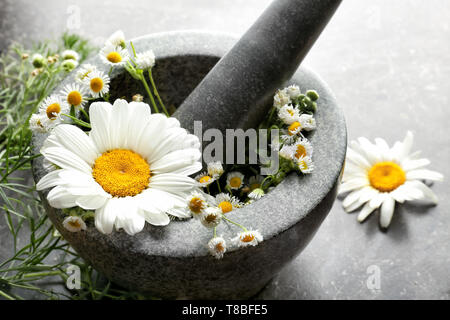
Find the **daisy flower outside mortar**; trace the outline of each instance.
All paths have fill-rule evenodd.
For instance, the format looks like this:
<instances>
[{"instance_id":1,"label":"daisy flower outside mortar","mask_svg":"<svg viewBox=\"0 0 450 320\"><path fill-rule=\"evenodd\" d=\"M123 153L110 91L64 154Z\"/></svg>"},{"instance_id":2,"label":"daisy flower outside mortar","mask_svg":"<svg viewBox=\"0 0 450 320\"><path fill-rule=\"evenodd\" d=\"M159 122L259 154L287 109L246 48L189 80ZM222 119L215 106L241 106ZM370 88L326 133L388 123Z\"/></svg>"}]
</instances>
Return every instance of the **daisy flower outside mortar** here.
<instances>
[{"instance_id":1,"label":"daisy flower outside mortar","mask_svg":"<svg viewBox=\"0 0 450 320\"><path fill-rule=\"evenodd\" d=\"M61 122L61 114L65 114L69 112L70 108L68 104L58 95L55 94L48 97L41 103L39 107L39 112L44 116L40 120L42 126L48 130L51 129Z\"/></svg>"},{"instance_id":2,"label":"daisy flower outside mortar","mask_svg":"<svg viewBox=\"0 0 450 320\"><path fill-rule=\"evenodd\" d=\"M88 64L82 64L78 70L75 75L75 80L80 83L85 84L86 82L86 80L92 72L97 70L97 69L94 65Z\"/></svg>"},{"instance_id":3,"label":"daisy flower outside mortar","mask_svg":"<svg viewBox=\"0 0 450 320\"><path fill-rule=\"evenodd\" d=\"M79 61L79 55L76 51L72 50L66 50L61 53L62 60L72 60Z\"/></svg>"},{"instance_id":4,"label":"daisy flower outside mortar","mask_svg":"<svg viewBox=\"0 0 450 320\"><path fill-rule=\"evenodd\" d=\"M153 67L155 64L155 56L154 51L150 50L142 53L137 53L135 61L139 69L146 70Z\"/></svg>"},{"instance_id":5,"label":"daisy flower outside mortar","mask_svg":"<svg viewBox=\"0 0 450 320\"><path fill-rule=\"evenodd\" d=\"M80 232L81 230L85 230L88 228L83 220L83 219L77 216L69 216L64 219L63 224L64 228L71 232Z\"/></svg>"},{"instance_id":6,"label":"daisy flower outside mortar","mask_svg":"<svg viewBox=\"0 0 450 320\"><path fill-rule=\"evenodd\" d=\"M186 209L186 196L195 188L195 181L188 176L201 169L199 149L191 147L192 139L198 139L181 128L178 121L159 114L151 115L149 105L142 103L128 103L123 100L116 100L113 106L106 102L95 102L90 107L91 131L88 135L77 127L70 125L59 125L54 129L41 150L43 156L61 168L49 173L41 179L37 185L38 190L52 188L47 196L50 205L56 208L69 208L78 206L85 210L95 210L95 225L100 232L108 234L112 232L113 228L125 230L128 234L132 235L142 230L146 221L153 225L166 225L171 221L166 212L174 208Z\"/></svg>"},{"instance_id":7,"label":"daisy flower outside mortar","mask_svg":"<svg viewBox=\"0 0 450 320\"><path fill-rule=\"evenodd\" d=\"M417 159L418 153L411 153L413 137L412 132L407 132L405 139L401 142L396 142L391 149L384 139L376 138L374 144L365 138L359 138L357 142L352 140L351 146L348 150L342 183L339 188L339 194L349 193L343 201L344 208L348 213L363 206L358 216L358 221L362 222L376 209L380 208L380 225L384 228L388 227L394 214L395 202L401 203L414 200L430 201L436 204L438 200L434 193L420 180L434 180L439 181L443 179L442 174L423 168L431 162L427 159Z\"/></svg>"},{"instance_id":8,"label":"daisy flower outside mortar","mask_svg":"<svg viewBox=\"0 0 450 320\"><path fill-rule=\"evenodd\" d=\"M125 36L122 30L119 30L115 32L106 40L105 45L106 46L119 47L124 48L126 47Z\"/></svg>"},{"instance_id":9,"label":"daisy flower outside mortar","mask_svg":"<svg viewBox=\"0 0 450 320\"><path fill-rule=\"evenodd\" d=\"M69 84L65 86L61 92L61 94L66 100L69 106L72 106L76 108L80 108L84 106L88 101L87 100L87 91L85 87L77 83L72 83L74 84Z\"/></svg>"}]
</instances>

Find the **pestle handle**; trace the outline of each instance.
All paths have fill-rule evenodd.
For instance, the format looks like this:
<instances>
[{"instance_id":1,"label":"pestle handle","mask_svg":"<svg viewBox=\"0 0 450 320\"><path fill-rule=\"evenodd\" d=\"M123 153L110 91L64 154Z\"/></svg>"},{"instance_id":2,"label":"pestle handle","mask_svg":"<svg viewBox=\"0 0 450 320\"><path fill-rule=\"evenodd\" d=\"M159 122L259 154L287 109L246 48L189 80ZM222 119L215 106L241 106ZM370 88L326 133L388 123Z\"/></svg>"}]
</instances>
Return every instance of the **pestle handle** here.
<instances>
[{"instance_id":1,"label":"pestle handle","mask_svg":"<svg viewBox=\"0 0 450 320\"><path fill-rule=\"evenodd\" d=\"M174 115L180 122L182 126L192 132L194 128L194 121L203 120L203 130L210 128L216 128L224 132L228 128L241 128L245 129L257 126L263 119L271 105L271 100L275 91L292 76L340 4L341 0L274 0L252 26L223 58L219 61L178 109Z\"/></svg>"}]
</instances>

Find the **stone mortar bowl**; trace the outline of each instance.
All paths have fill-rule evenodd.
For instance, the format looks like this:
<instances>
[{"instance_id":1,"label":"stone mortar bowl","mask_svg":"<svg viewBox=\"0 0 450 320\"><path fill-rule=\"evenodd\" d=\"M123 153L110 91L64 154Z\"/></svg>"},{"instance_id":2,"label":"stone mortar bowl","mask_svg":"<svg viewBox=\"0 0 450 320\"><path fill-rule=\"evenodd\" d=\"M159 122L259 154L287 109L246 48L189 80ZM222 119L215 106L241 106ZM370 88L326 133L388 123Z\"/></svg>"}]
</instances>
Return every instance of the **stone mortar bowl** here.
<instances>
[{"instance_id":1,"label":"stone mortar bowl","mask_svg":"<svg viewBox=\"0 0 450 320\"><path fill-rule=\"evenodd\" d=\"M301 176L292 174L263 198L248 206L229 213L229 217L248 227L260 230L265 240L257 246L245 248L226 253L223 259L217 260L209 255L206 245L212 235L212 231L204 227L196 220L174 221L164 227L156 227L146 224L143 231L132 237L121 231L114 231L110 236L99 233L93 224L89 224L87 230L77 233L68 232L62 225L63 215L61 211L50 207L46 199L48 189L40 194L50 219L63 236L79 254L95 268L114 282L126 288L162 298L221 299L242 299L254 296L269 282L282 267L295 258L310 241L331 208L336 196L336 190L344 162L346 147L346 128L342 110L337 106L334 96L326 84L312 71L301 67L287 84L298 84L302 90L315 89L320 95L316 116L317 128L309 137L314 147L315 170L311 175ZM154 50L157 60L154 72L156 82L167 105L177 108L214 65L235 43L236 38L223 34L187 31L156 34L138 38L133 41L137 51ZM114 98L122 97L129 101L137 89L145 96L143 89L130 82L125 70L117 70L112 75L112 90L119 93ZM234 237L239 230L234 226L222 223L216 231L227 239ZM33 173L36 182L46 173L40 156L33 164ZM34 152L38 153L47 135L37 134L33 137ZM89 62L107 70L96 56ZM66 79L57 90L70 81Z\"/></svg>"}]
</instances>

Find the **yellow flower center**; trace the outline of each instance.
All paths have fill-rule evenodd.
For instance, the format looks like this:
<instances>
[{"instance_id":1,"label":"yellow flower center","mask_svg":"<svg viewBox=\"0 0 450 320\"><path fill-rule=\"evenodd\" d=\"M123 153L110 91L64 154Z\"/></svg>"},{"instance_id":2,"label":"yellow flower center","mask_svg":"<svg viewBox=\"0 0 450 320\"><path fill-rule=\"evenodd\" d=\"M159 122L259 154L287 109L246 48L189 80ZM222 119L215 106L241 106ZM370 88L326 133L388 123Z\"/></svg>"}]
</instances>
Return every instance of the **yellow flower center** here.
<instances>
[{"instance_id":1,"label":"yellow flower center","mask_svg":"<svg viewBox=\"0 0 450 320\"><path fill-rule=\"evenodd\" d=\"M219 252L223 252L225 248L224 247L222 243L220 242L216 244L215 247L216 251Z\"/></svg>"},{"instance_id":2,"label":"yellow flower center","mask_svg":"<svg viewBox=\"0 0 450 320\"><path fill-rule=\"evenodd\" d=\"M121 55L117 52L110 52L106 57L108 61L110 61L112 63L118 63L122 61L122 59Z\"/></svg>"},{"instance_id":3,"label":"yellow flower center","mask_svg":"<svg viewBox=\"0 0 450 320\"><path fill-rule=\"evenodd\" d=\"M211 179L211 177L206 175L206 176L201 177L199 180L199 182L203 184L204 183L208 183Z\"/></svg>"},{"instance_id":4,"label":"yellow flower center","mask_svg":"<svg viewBox=\"0 0 450 320\"><path fill-rule=\"evenodd\" d=\"M92 174L94 178L102 187L108 193L115 197L119 197L134 196L140 193L147 188L151 174L150 168L147 162L139 155L131 150L119 149L116 149L106 152L96 159L93 169Z\"/></svg>"},{"instance_id":5,"label":"yellow flower center","mask_svg":"<svg viewBox=\"0 0 450 320\"><path fill-rule=\"evenodd\" d=\"M302 158L300 157L305 157L307 155L306 148L302 145L298 144L296 150L295 157L298 159Z\"/></svg>"},{"instance_id":6,"label":"yellow flower center","mask_svg":"<svg viewBox=\"0 0 450 320\"><path fill-rule=\"evenodd\" d=\"M246 243L251 242L255 239L255 236L252 234L246 234L245 236L241 237L241 241Z\"/></svg>"},{"instance_id":7,"label":"yellow flower center","mask_svg":"<svg viewBox=\"0 0 450 320\"><path fill-rule=\"evenodd\" d=\"M196 214L199 214L204 207L204 201L201 199L197 197L193 197L189 202L188 207L189 205L190 210Z\"/></svg>"},{"instance_id":8,"label":"yellow flower center","mask_svg":"<svg viewBox=\"0 0 450 320\"><path fill-rule=\"evenodd\" d=\"M223 214L228 213L228 212L232 211L233 208L231 203L228 201L223 201L221 202L220 202L218 206L222 211Z\"/></svg>"},{"instance_id":9,"label":"yellow flower center","mask_svg":"<svg viewBox=\"0 0 450 320\"><path fill-rule=\"evenodd\" d=\"M103 89L104 84L102 79L98 77L97 77L90 80L90 87L93 92L98 93Z\"/></svg>"},{"instance_id":10,"label":"yellow flower center","mask_svg":"<svg viewBox=\"0 0 450 320\"><path fill-rule=\"evenodd\" d=\"M406 174L400 166L393 162L380 162L376 164L369 170L368 175L369 181L372 187L382 192L390 192L396 189L406 181Z\"/></svg>"},{"instance_id":11,"label":"yellow flower center","mask_svg":"<svg viewBox=\"0 0 450 320\"><path fill-rule=\"evenodd\" d=\"M68 224L72 227L77 228L77 229L81 227L81 225L79 221L77 220L71 220L67 222L69 223Z\"/></svg>"},{"instance_id":12,"label":"yellow flower center","mask_svg":"<svg viewBox=\"0 0 450 320\"><path fill-rule=\"evenodd\" d=\"M79 106L82 102L82 96L80 92L78 91L71 91L67 96L67 100L70 105L73 106Z\"/></svg>"},{"instance_id":13,"label":"yellow flower center","mask_svg":"<svg viewBox=\"0 0 450 320\"><path fill-rule=\"evenodd\" d=\"M211 223L215 222L217 220L217 216L213 214L209 214L207 215L206 215L204 219L208 222Z\"/></svg>"},{"instance_id":14,"label":"yellow flower center","mask_svg":"<svg viewBox=\"0 0 450 320\"><path fill-rule=\"evenodd\" d=\"M239 188L241 186L242 182L241 178L237 177L234 177L230 179L229 183L232 188Z\"/></svg>"},{"instance_id":15,"label":"yellow flower center","mask_svg":"<svg viewBox=\"0 0 450 320\"><path fill-rule=\"evenodd\" d=\"M58 113L59 114L61 111L61 107L59 103L54 103L50 105L49 105L46 110L46 114L48 118L52 120L56 119Z\"/></svg>"},{"instance_id":16,"label":"yellow flower center","mask_svg":"<svg viewBox=\"0 0 450 320\"><path fill-rule=\"evenodd\" d=\"M288 133L289 135L293 135L296 130L301 126L300 122L296 121L292 123L288 128Z\"/></svg>"}]
</instances>

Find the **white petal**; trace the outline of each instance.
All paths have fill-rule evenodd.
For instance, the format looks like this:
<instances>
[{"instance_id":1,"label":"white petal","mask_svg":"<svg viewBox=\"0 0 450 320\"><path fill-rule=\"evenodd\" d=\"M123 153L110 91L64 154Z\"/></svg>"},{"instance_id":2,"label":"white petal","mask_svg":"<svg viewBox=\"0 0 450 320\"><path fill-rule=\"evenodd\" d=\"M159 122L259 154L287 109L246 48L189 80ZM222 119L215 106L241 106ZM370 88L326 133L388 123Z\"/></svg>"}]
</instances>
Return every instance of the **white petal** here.
<instances>
[{"instance_id":1,"label":"white petal","mask_svg":"<svg viewBox=\"0 0 450 320\"><path fill-rule=\"evenodd\" d=\"M151 114L150 107L145 103L132 102L129 105L130 110L129 115L129 120L133 125L128 126L128 131L127 138L128 136L127 144L128 148L137 152L141 137L148 123Z\"/></svg>"},{"instance_id":2,"label":"white petal","mask_svg":"<svg viewBox=\"0 0 450 320\"><path fill-rule=\"evenodd\" d=\"M339 194L343 194L349 191L350 191L362 188L369 185L369 181L368 181L367 177L365 178L356 178L346 181L339 186Z\"/></svg>"},{"instance_id":3,"label":"white petal","mask_svg":"<svg viewBox=\"0 0 450 320\"><path fill-rule=\"evenodd\" d=\"M86 210L95 210L105 205L105 203L107 200L107 198L102 196L96 195L94 196L89 195L85 196L81 196L77 198L76 203L78 206Z\"/></svg>"},{"instance_id":4,"label":"white petal","mask_svg":"<svg viewBox=\"0 0 450 320\"><path fill-rule=\"evenodd\" d=\"M87 174L90 174L92 170L90 166L82 159L78 156L72 152L64 148L52 147L41 151L42 154L51 162L64 169L80 171Z\"/></svg>"},{"instance_id":5,"label":"white petal","mask_svg":"<svg viewBox=\"0 0 450 320\"><path fill-rule=\"evenodd\" d=\"M411 159L409 158L407 159L401 163L401 166L403 170L408 171L419 169L424 167L430 164L430 162L429 160L425 158L419 159Z\"/></svg>"},{"instance_id":6,"label":"white petal","mask_svg":"<svg viewBox=\"0 0 450 320\"><path fill-rule=\"evenodd\" d=\"M366 203L364 207L361 210L357 218L358 222L362 222L375 210L368 204L370 203Z\"/></svg>"},{"instance_id":7,"label":"white petal","mask_svg":"<svg viewBox=\"0 0 450 320\"><path fill-rule=\"evenodd\" d=\"M200 150L195 149L187 149L183 150L178 150L170 153L166 155L160 159L150 164L150 169L151 167L152 172L159 173L169 173L191 165L195 163L201 156Z\"/></svg>"},{"instance_id":8,"label":"white petal","mask_svg":"<svg viewBox=\"0 0 450 320\"><path fill-rule=\"evenodd\" d=\"M371 208L376 209L382 204L386 196L386 193L382 193L380 191L377 195L373 196L373 197L369 202L369 206L370 204Z\"/></svg>"},{"instance_id":9,"label":"white petal","mask_svg":"<svg viewBox=\"0 0 450 320\"><path fill-rule=\"evenodd\" d=\"M126 143L128 131L129 117L128 103L124 100L118 99L113 103L111 114L109 126L110 126L109 132L110 136L111 148L115 148L121 149L126 148Z\"/></svg>"},{"instance_id":10,"label":"white petal","mask_svg":"<svg viewBox=\"0 0 450 320\"><path fill-rule=\"evenodd\" d=\"M108 200L103 207L96 210L95 215L95 225L97 229L101 232L105 234L109 234L112 232L115 221L116 220L117 212L115 209L115 198Z\"/></svg>"},{"instance_id":11,"label":"white petal","mask_svg":"<svg viewBox=\"0 0 450 320\"><path fill-rule=\"evenodd\" d=\"M166 173L164 174L159 174L151 177L149 187L158 189L170 192L174 192L187 191L192 189L196 185L196 181L194 179L178 174Z\"/></svg>"},{"instance_id":12,"label":"white petal","mask_svg":"<svg viewBox=\"0 0 450 320\"><path fill-rule=\"evenodd\" d=\"M199 162L195 162L195 163L189 166L183 167L178 168L180 169L172 170L171 173L175 174L186 175L188 176L196 173L202 169L202 164Z\"/></svg>"},{"instance_id":13,"label":"white petal","mask_svg":"<svg viewBox=\"0 0 450 320\"><path fill-rule=\"evenodd\" d=\"M443 179L443 175L435 171L430 170L426 169L419 169L415 170L409 171L406 174L406 178L409 180L413 180L417 179L422 180L420 179L427 180L442 181Z\"/></svg>"},{"instance_id":14,"label":"white petal","mask_svg":"<svg viewBox=\"0 0 450 320\"><path fill-rule=\"evenodd\" d=\"M117 229L123 228L128 235L133 235L143 230L145 224L145 220L143 216L139 212L139 208L137 207L137 203L134 198L127 197L117 199L116 204L117 215L115 224Z\"/></svg>"},{"instance_id":15,"label":"white petal","mask_svg":"<svg viewBox=\"0 0 450 320\"><path fill-rule=\"evenodd\" d=\"M164 137L162 133L166 132L167 128L167 117L161 114L157 113L158 114L153 114L149 117L148 122L141 135L138 142L135 152L146 158L153 152L160 143Z\"/></svg>"},{"instance_id":16,"label":"white petal","mask_svg":"<svg viewBox=\"0 0 450 320\"><path fill-rule=\"evenodd\" d=\"M408 131L399 151L398 156L398 161L401 162L406 158L408 157L411 152L413 141L413 135L411 131Z\"/></svg>"},{"instance_id":17,"label":"white petal","mask_svg":"<svg viewBox=\"0 0 450 320\"><path fill-rule=\"evenodd\" d=\"M109 128L112 105L106 102L93 102L89 108L90 120L92 128L90 135L99 152L102 153L108 150L110 150L112 146L110 142L109 132Z\"/></svg>"},{"instance_id":18,"label":"white petal","mask_svg":"<svg viewBox=\"0 0 450 320\"><path fill-rule=\"evenodd\" d=\"M187 208L181 209L183 208L174 208L170 209L166 212L176 217L183 218L188 218L192 216L191 212Z\"/></svg>"},{"instance_id":19,"label":"white petal","mask_svg":"<svg viewBox=\"0 0 450 320\"><path fill-rule=\"evenodd\" d=\"M382 207L381 205L380 219L380 223L381 227L386 228L388 227L392 219L394 211L395 205L395 201L392 197L388 196L387 196L383 202Z\"/></svg>"},{"instance_id":20,"label":"white petal","mask_svg":"<svg viewBox=\"0 0 450 320\"><path fill-rule=\"evenodd\" d=\"M170 219L166 213L162 212L149 212L145 211L144 213L144 217L147 222L153 225L158 226L164 226L170 223Z\"/></svg>"},{"instance_id":21,"label":"white petal","mask_svg":"<svg viewBox=\"0 0 450 320\"><path fill-rule=\"evenodd\" d=\"M148 162L152 163L160 159L167 154L168 154L175 150L179 150L178 145L187 137L187 133L185 129L179 128L173 128L166 131L166 133L157 146L153 148L151 153L147 153L145 156Z\"/></svg>"},{"instance_id":22,"label":"white petal","mask_svg":"<svg viewBox=\"0 0 450 320\"><path fill-rule=\"evenodd\" d=\"M410 183L411 187L416 189L420 191L423 195L423 197L417 197L413 200L425 200L430 201L435 204L439 203L438 202L438 198L430 188L420 181L411 181Z\"/></svg>"},{"instance_id":23,"label":"white petal","mask_svg":"<svg viewBox=\"0 0 450 320\"><path fill-rule=\"evenodd\" d=\"M47 196L47 199L51 207L59 209L68 208L70 208L76 206L75 202L78 196L74 195L70 193L64 188L60 186L57 186L50 191Z\"/></svg>"},{"instance_id":24,"label":"white petal","mask_svg":"<svg viewBox=\"0 0 450 320\"><path fill-rule=\"evenodd\" d=\"M64 170L62 169L59 170L56 170L51 172L47 174L43 177L40 180L36 185L36 188L38 191L53 187L60 184L61 183L61 179L58 174Z\"/></svg>"},{"instance_id":25,"label":"white petal","mask_svg":"<svg viewBox=\"0 0 450 320\"><path fill-rule=\"evenodd\" d=\"M382 159L377 149L368 139L364 137L361 137L357 139L365 153L366 157L372 165L373 164L374 164L381 161Z\"/></svg>"},{"instance_id":26,"label":"white petal","mask_svg":"<svg viewBox=\"0 0 450 320\"><path fill-rule=\"evenodd\" d=\"M94 164L95 160L99 155L99 153L92 141L87 134L80 129L72 125L65 124L61 124L55 128L53 132L56 136L61 144L68 150L77 155L91 166Z\"/></svg>"},{"instance_id":27,"label":"white petal","mask_svg":"<svg viewBox=\"0 0 450 320\"><path fill-rule=\"evenodd\" d=\"M371 166L371 165L367 159L363 156L360 154L356 152L351 149L348 149L347 152L347 159L356 165L365 169L369 169Z\"/></svg>"}]
</instances>

